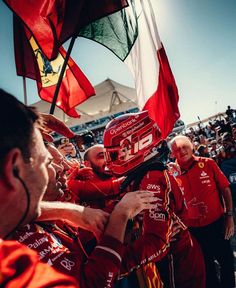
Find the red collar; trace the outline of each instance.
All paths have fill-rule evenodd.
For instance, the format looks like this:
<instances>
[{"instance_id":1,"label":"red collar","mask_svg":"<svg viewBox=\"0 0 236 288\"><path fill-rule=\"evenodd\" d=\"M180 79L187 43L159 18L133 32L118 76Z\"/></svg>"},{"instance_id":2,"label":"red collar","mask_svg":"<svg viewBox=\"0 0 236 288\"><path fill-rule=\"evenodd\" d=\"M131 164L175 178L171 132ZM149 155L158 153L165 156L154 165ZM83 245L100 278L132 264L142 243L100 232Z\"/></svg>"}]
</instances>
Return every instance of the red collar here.
<instances>
[{"instance_id":1,"label":"red collar","mask_svg":"<svg viewBox=\"0 0 236 288\"><path fill-rule=\"evenodd\" d=\"M178 164L181 170L181 174L184 174L193 167L195 163L199 161L199 158L193 155L187 162L181 165Z\"/></svg>"}]
</instances>

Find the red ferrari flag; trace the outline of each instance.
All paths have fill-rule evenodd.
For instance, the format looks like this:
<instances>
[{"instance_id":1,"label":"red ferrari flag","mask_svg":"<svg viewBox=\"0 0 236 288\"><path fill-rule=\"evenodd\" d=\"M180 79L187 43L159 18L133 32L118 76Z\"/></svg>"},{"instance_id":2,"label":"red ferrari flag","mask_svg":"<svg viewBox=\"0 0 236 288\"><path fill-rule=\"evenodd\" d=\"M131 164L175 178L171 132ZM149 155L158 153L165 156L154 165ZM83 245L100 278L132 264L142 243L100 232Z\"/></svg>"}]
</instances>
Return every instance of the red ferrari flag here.
<instances>
[{"instance_id":1,"label":"red ferrari flag","mask_svg":"<svg viewBox=\"0 0 236 288\"><path fill-rule=\"evenodd\" d=\"M37 44L34 38L25 26L24 28L19 19L14 19L14 40L15 56L17 75L24 76L36 80L40 98L48 102L52 103L54 94L60 73L66 55L66 51L61 47L57 56L53 61L49 61ZM75 109L76 106L84 101L91 96L95 94L94 88L83 73L72 59L70 57L64 74L57 99L56 106L63 110L69 117L79 117Z\"/></svg>"},{"instance_id":2,"label":"red ferrari flag","mask_svg":"<svg viewBox=\"0 0 236 288\"><path fill-rule=\"evenodd\" d=\"M69 38L74 35L77 35L79 30L85 25L102 17L106 16L119 10L128 5L126 0L72 0L68 1L64 0L39 0L35 1L31 0L5 0L5 2L9 7L25 24L38 44L39 47L46 57L50 60L54 59L57 55L59 51L59 47Z\"/></svg>"}]
</instances>

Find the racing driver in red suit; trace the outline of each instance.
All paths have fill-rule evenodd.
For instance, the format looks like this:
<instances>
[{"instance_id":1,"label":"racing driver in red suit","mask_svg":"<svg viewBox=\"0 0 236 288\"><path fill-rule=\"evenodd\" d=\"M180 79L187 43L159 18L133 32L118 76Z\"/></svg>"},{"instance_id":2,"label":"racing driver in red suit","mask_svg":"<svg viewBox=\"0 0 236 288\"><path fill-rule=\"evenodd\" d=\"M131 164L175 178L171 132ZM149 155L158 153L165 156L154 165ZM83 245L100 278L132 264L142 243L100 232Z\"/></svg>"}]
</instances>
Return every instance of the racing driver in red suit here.
<instances>
[{"instance_id":1,"label":"racing driver in red suit","mask_svg":"<svg viewBox=\"0 0 236 288\"><path fill-rule=\"evenodd\" d=\"M177 215L181 217L187 217L188 212L184 203L180 189L174 178L163 164L157 161L158 149L162 142L161 133L156 123L149 118L147 110L142 112L127 114L121 116L114 119L108 123L104 132L104 139L105 157L108 167L117 177L126 176L131 179L131 191L138 189L153 191L158 199L157 203L158 208L149 210L149 213L145 213L143 217L143 223L141 239L145 238L145 244L147 251L156 251L152 256L151 252L148 259L139 258L140 255L136 253L136 258L142 263L148 260L157 261L163 258L166 254L171 253L174 259L174 283L175 287L187 288L201 288L205 287L205 267L202 253L198 244L190 234L186 227ZM173 228L177 225L180 231L175 237L175 241L171 242L171 236ZM123 254L123 263L130 263ZM140 241L136 241L131 245L135 246Z\"/></svg>"}]
</instances>

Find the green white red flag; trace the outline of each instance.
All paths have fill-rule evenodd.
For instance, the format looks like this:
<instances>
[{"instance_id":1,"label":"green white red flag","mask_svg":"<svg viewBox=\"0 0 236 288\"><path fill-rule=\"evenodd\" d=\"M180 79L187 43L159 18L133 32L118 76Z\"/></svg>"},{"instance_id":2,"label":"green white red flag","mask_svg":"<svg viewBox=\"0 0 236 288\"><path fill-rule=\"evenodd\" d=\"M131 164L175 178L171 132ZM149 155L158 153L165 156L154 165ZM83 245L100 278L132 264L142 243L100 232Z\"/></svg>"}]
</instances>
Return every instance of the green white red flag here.
<instances>
[{"instance_id":1,"label":"green white red flag","mask_svg":"<svg viewBox=\"0 0 236 288\"><path fill-rule=\"evenodd\" d=\"M163 138L166 138L173 128L176 121L179 117L178 102L179 99L177 87L163 46L159 36L155 19L151 5L149 0L128 0L129 6L113 14L91 23L79 31L79 36L91 39L103 45L109 49L125 63L128 65L133 75L137 92L138 106L141 110L148 110L150 116L159 126L161 130Z\"/></svg>"}]
</instances>

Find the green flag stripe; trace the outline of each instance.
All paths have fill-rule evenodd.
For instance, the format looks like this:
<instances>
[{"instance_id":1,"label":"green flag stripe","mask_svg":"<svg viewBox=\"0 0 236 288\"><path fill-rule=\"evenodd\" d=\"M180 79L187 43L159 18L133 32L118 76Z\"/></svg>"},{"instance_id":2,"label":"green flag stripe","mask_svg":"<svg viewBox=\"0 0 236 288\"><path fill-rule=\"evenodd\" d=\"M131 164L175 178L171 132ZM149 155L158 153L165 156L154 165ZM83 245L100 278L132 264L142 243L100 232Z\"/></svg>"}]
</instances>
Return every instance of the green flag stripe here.
<instances>
[{"instance_id":1,"label":"green flag stripe","mask_svg":"<svg viewBox=\"0 0 236 288\"><path fill-rule=\"evenodd\" d=\"M79 36L95 41L106 47L114 53L118 57L119 57L123 62L128 55L138 35L137 17L133 0L131 0L128 7L121 10L113 14L100 19L82 28L79 33Z\"/></svg>"}]
</instances>

